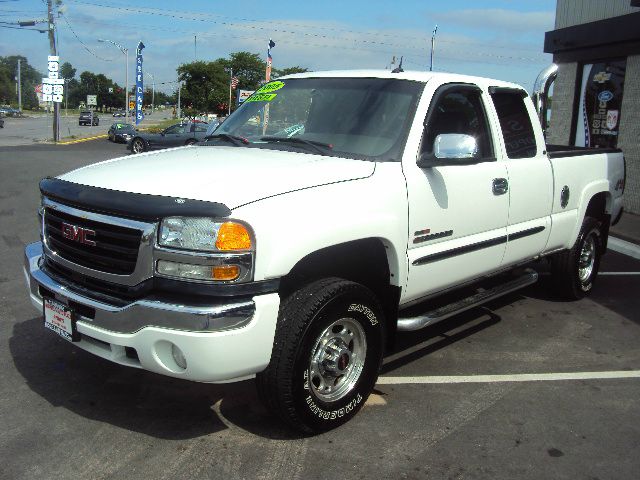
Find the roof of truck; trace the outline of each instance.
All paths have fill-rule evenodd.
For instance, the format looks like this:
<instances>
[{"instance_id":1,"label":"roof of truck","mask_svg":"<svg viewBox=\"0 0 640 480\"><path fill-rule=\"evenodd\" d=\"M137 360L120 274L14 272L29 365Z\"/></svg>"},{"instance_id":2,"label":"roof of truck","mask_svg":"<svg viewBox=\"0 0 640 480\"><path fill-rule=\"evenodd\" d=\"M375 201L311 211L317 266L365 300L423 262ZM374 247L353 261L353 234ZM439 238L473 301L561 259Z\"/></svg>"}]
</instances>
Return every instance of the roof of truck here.
<instances>
[{"instance_id":1,"label":"roof of truck","mask_svg":"<svg viewBox=\"0 0 640 480\"><path fill-rule=\"evenodd\" d=\"M389 70L336 70L334 71L324 71L308 72L283 76L277 80L300 78L313 78L348 77L371 78L392 78L423 82L427 82L433 80L441 84L454 82L473 83L483 87L495 86L502 87L518 88L523 89L521 85L500 80L482 77L463 75L451 73L419 71L405 71L398 73L394 73Z\"/></svg>"}]
</instances>

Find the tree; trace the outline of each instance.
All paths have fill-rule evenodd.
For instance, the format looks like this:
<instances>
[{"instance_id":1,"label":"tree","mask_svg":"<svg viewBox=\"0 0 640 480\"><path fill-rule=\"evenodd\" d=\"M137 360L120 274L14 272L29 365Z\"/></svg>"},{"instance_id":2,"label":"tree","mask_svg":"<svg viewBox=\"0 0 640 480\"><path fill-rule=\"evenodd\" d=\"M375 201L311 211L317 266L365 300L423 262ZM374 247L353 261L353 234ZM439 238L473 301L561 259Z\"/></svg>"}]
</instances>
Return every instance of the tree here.
<instances>
[{"instance_id":1,"label":"tree","mask_svg":"<svg viewBox=\"0 0 640 480\"><path fill-rule=\"evenodd\" d=\"M239 88L250 90L256 90L264 79L266 66L265 63L258 54L254 54L245 51L230 53L230 59L221 58L215 61L226 69L233 68L233 75L239 79Z\"/></svg>"},{"instance_id":2,"label":"tree","mask_svg":"<svg viewBox=\"0 0 640 480\"><path fill-rule=\"evenodd\" d=\"M283 69L272 69L272 78L275 79L286 75L300 73L304 73L309 71L307 68L296 66L292 67L288 67Z\"/></svg>"},{"instance_id":3,"label":"tree","mask_svg":"<svg viewBox=\"0 0 640 480\"><path fill-rule=\"evenodd\" d=\"M21 73L22 103L24 108L37 108L38 104L37 97L35 93L35 86L41 83L43 75L37 70L29 64L25 56L9 56L7 57L0 57L0 102L4 104L9 103L17 106L18 101L15 89L15 79L17 75L17 68L18 58L21 62Z\"/></svg>"},{"instance_id":4,"label":"tree","mask_svg":"<svg viewBox=\"0 0 640 480\"><path fill-rule=\"evenodd\" d=\"M75 75L77 70L74 68L72 66L69 62L65 62L61 65L60 70L60 74L62 78L70 80L71 79L75 78Z\"/></svg>"},{"instance_id":5,"label":"tree","mask_svg":"<svg viewBox=\"0 0 640 480\"><path fill-rule=\"evenodd\" d=\"M191 114L199 113L207 111L211 112L218 110L218 105L228 100L228 77L224 70L224 67L218 62L211 62L197 61L179 66L177 70L179 75L179 79L185 83L181 91L181 102L185 109L186 113Z\"/></svg>"}]
</instances>

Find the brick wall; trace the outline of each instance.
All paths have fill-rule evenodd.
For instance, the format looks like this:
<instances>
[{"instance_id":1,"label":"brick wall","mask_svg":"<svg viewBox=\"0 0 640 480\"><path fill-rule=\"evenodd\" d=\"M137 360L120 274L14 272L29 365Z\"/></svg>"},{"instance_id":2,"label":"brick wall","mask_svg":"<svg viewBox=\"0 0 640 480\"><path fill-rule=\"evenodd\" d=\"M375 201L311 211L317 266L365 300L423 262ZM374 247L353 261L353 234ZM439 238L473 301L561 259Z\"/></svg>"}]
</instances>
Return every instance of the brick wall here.
<instances>
[{"instance_id":1,"label":"brick wall","mask_svg":"<svg viewBox=\"0 0 640 480\"><path fill-rule=\"evenodd\" d=\"M618 147L622 149L625 155L627 167L627 178L624 204L625 210L633 213L640 214L640 81L640 55L627 56L627 62L625 78L623 100L621 108Z\"/></svg>"}]
</instances>

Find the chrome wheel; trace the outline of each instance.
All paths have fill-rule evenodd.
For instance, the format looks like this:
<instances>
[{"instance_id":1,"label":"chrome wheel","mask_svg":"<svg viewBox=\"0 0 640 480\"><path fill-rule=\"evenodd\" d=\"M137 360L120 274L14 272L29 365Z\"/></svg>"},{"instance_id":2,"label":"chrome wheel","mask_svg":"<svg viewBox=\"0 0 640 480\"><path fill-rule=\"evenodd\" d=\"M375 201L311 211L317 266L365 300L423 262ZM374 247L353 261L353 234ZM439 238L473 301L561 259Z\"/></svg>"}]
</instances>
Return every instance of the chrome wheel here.
<instances>
[{"instance_id":1,"label":"chrome wheel","mask_svg":"<svg viewBox=\"0 0 640 480\"><path fill-rule=\"evenodd\" d=\"M343 318L334 322L322 332L316 341L312 350L308 374L310 387L319 399L326 402L333 402L341 399L353 390L363 370L367 348L365 332L360 323L352 318Z\"/></svg>"},{"instance_id":2,"label":"chrome wheel","mask_svg":"<svg viewBox=\"0 0 640 480\"><path fill-rule=\"evenodd\" d=\"M581 283L585 283L589 280L593 272L595 263L596 253L596 247L593 235L589 235L585 240L582 246L578 262L578 276Z\"/></svg>"},{"instance_id":3,"label":"chrome wheel","mask_svg":"<svg viewBox=\"0 0 640 480\"><path fill-rule=\"evenodd\" d=\"M137 139L133 141L132 147L132 151L135 153L142 153L144 150L144 144L142 140L138 139Z\"/></svg>"}]
</instances>

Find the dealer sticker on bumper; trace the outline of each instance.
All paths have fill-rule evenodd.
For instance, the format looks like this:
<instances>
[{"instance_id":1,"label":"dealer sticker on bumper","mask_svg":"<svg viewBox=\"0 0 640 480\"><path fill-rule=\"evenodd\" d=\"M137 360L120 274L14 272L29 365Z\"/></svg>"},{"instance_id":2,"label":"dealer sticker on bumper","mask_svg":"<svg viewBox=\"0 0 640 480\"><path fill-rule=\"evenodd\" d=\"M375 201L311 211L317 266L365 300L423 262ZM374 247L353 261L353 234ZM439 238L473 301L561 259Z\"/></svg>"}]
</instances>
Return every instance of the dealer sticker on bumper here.
<instances>
[{"instance_id":1,"label":"dealer sticker on bumper","mask_svg":"<svg viewBox=\"0 0 640 480\"><path fill-rule=\"evenodd\" d=\"M44 326L58 334L69 341L75 341L78 335L75 330L75 323L73 317L73 311L64 305L56 301L46 298L43 300L44 312Z\"/></svg>"}]
</instances>

